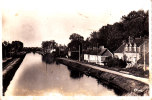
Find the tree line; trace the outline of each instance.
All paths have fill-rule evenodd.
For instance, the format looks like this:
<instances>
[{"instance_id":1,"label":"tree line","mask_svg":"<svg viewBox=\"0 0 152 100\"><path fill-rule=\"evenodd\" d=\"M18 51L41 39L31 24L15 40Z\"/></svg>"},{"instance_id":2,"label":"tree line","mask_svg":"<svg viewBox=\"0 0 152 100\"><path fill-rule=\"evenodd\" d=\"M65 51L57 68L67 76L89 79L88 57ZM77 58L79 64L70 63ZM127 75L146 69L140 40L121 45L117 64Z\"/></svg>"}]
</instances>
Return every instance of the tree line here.
<instances>
[{"instance_id":1,"label":"tree line","mask_svg":"<svg viewBox=\"0 0 152 100\"><path fill-rule=\"evenodd\" d=\"M20 41L12 41L12 43L10 43L7 41L3 41L2 44L2 57L3 59L7 57L10 57L18 53L19 51L20 53L23 49L23 45L24 46L22 42Z\"/></svg>"},{"instance_id":2,"label":"tree line","mask_svg":"<svg viewBox=\"0 0 152 100\"><path fill-rule=\"evenodd\" d=\"M81 48L83 45L83 49L86 49L88 47L98 47L103 45L104 46L110 50L112 52L114 52L122 43L122 42L126 41L127 43L129 36L133 38L142 37L148 38L149 34L149 16L148 11L138 10L140 11L132 11L127 15L122 16L121 20L119 22L115 22L115 23L111 25L109 24L106 25L101 27L98 31L93 31L90 35L85 41L83 37L83 36L80 35L76 33L70 34L72 35L68 38L71 40L69 44L68 45L69 48L73 50L78 50L80 44Z\"/></svg>"},{"instance_id":3,"label":"tree line","mask_svg":"<svg viewBox=\"0 0 152 100\"><path fill-rule=\"evenodd\" d=\"M55 40L51 40L49 41L42 41L41 45L42 51L45 55L46 54L53 53L55 57L65 57L67 55L68 49L67 51L67 46L56 43ZM54 51L53 52L53 50L54 50ZM51 51L52 51L52 52L51 53Z\"/></svg>"}]
</instances>

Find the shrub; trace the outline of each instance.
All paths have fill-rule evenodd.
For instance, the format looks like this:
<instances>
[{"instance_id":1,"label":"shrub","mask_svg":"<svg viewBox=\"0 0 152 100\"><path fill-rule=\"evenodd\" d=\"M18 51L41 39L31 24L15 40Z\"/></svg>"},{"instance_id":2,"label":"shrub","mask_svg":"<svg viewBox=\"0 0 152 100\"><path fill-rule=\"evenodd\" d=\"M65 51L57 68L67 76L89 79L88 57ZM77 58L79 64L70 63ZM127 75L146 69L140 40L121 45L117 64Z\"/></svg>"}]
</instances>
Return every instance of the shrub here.
<instances>
[{"instance_id":1,"label":"shrub","mask_svg":"<svg viewBox=\"0 0 152 100\"><path fill-rule=\"evenodd\" d=\"M114 67L125 68L127 64L126 61L122 60L123 59L114 58L110 58L107 62L107 66L110 67Z\"/></svg>"}]
</instances>

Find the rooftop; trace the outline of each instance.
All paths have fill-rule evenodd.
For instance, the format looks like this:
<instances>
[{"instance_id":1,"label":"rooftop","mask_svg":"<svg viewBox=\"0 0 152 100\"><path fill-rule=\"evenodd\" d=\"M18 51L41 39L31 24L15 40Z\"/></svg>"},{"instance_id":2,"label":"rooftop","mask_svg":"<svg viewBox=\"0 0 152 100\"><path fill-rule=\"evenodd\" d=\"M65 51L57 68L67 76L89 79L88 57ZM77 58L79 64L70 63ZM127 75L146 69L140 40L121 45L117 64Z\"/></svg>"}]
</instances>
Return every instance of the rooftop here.
<instances>
[{"instance_id":1,"label":"rooftop","mask_svg":"<svg viewBox=\"0 0 152 100\"><path fill-rule=\"evenodd\" d=\"M149 42L148 41L148 39L139 38L135 38L135 39L130 41L130 43L129 45L129 42L125 43L124 43L113 53L120 53L124 52L124 50L127 43L128 45L129 46L131 44L133 47L135 43L137 47L141 46L144 42L145 41ZM131 48L132 50L131 51L127 51L129 54L129 52L134 53L136 52L133 50L133 48ZM136 51L137 51L137 50L136 49Z\"/></svg>"}]
</instances>

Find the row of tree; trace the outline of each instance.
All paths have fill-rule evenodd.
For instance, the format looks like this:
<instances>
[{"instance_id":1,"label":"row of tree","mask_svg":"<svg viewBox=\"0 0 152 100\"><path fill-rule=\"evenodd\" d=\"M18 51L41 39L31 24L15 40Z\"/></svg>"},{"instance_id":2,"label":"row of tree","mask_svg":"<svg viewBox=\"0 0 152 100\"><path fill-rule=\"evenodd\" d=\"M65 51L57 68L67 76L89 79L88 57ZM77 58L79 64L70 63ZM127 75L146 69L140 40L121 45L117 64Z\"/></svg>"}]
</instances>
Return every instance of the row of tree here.
<instances>
[{"instance_id":1,"label":"row of tree","mask_svg":"<svg viewBox=\"0 0 152 100\"><path fill-rule=\"evenodd\" d=\"M53 40L49 40L51 41L43 41L41 45L43 53L47 54L52 53L54 53L56 57L65 57L67 54L68 50L66 46L65 45L63 46L57 43ZM52 52L51 53L51 51L52 51Z\"/></svg>"},{"instance_id":2,"label":"row of tree","mask_svg":"<svg viewBox=\"0 0 152 100\"><path fill-rule=\"evenodd\" d=\"M57 44L54 40L49 40L51 41L43 41L41 45L43 46L41 47L45 50L48 49L52 49L56 48Z\"/></svg>"},{"instance_id":3,"label":"row of tree","mask_svg":"<svg viewBox=\"0 0 152 100\"><path fill-rule=\"evenodd\" d=\"M7 57L11 57L10 56L22 51L23 49L23 43L20 41L12 41L12 43L10 43L6 41L5 41L3 42L2 43L2 55L3 59Z\"/></svg>"},{"instance_id":4,"label":"row of tree","mask_svg":"<svg viewBox=\"0 0 152 100\"><path fill-rule=\"evenodd\" d=\"M37 51L41 52L42 50L42 48L40 47L24 47L23 50L24 51L27 53L33 52L34 53Z\"/></svg>"},{"instance_id":5,"label":"row of tree","mask_svg":"<svg viewBox=\"0 0 152 100\"><path fill-rule=\"evenodd\" d=\"M138 11L132 11L126 16L127 15L123 16L122 17L120 22L117 22L111 25L108 24L102 27L97 31L92 32L89 37L85 40L84 40L83 36L80 35L75 33L72 34L69 39L71 40L69 44L68 45L69 48L73 50L77 50L79 49L79 45L80 45L82 49L82 45L84 50L85 49L88 47L95 47L104 45L107 48L112 52L113 52L121 45L123 41L128 41L128 37L130 36L134 38L141 37L148 37L149 35L149 31L148 27L149 23L148 19L148 11L145 12L142 10Z\"/></svg>"}]
</instances>

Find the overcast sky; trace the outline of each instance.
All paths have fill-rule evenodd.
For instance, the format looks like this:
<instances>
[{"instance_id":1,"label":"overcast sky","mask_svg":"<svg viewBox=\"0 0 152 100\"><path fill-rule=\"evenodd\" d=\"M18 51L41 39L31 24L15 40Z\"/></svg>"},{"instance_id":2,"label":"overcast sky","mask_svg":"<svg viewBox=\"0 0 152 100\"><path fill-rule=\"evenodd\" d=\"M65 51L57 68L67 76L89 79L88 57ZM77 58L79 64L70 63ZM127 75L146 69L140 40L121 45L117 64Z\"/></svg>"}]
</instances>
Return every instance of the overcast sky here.
<instances>
[{"instance_id":1,"label":"overcast sky","mask_svg":"<svg viewBox=\"0 0 152 100\"><path fill-rule=\"evenodd\" d=\"M131 11L145 10L145 11L149 9L150 1L151 0L3 0L2 3L2 41L6 40L12 42L10 41L18 40L23 42L25 47L30 47L41 46L41 42L43 41L50 40L54 40L58 43L61 44L65 44L69 43L69 36L73 33L77 33L83 36L86 38L90 36L91 32L96 31L97 31L104 25L108 24L112 24L115 22L119 22L122 16L127 14Z\"/></svg>"}]
</instances>

